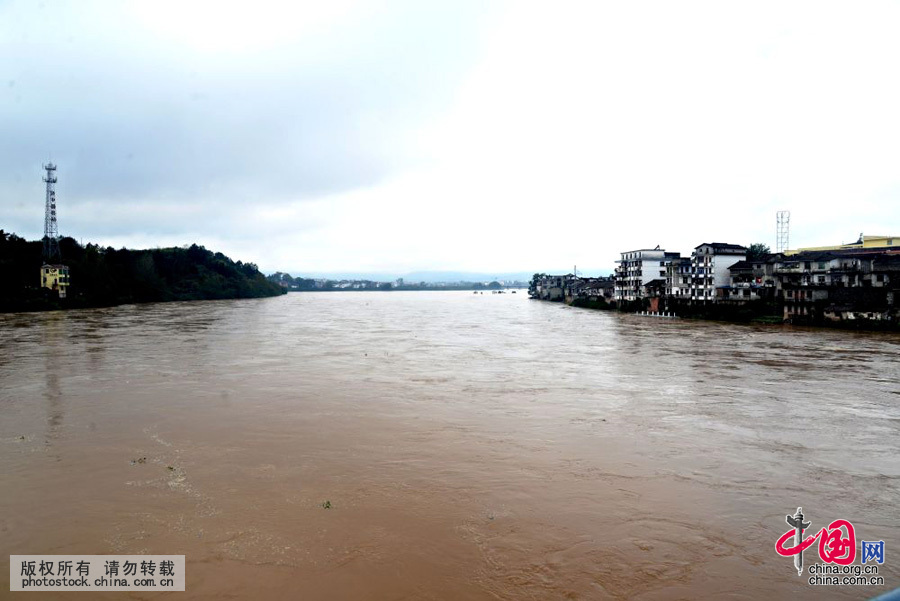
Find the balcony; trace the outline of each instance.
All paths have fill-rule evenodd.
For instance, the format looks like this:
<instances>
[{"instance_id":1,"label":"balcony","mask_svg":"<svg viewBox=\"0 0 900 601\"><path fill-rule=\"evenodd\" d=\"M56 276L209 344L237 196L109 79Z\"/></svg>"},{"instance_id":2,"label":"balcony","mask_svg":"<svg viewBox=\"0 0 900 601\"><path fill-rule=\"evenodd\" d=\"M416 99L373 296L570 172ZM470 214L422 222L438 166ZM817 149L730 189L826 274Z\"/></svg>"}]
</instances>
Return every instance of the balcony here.
<instances>
[{"instance_id":1,"label":"balcony","mask_svg":"<svg viewBox=\"0 0 900 601\"><path fill-rule=\"evenodd\" d=\"M802 264L782 264L775 267L775 273L803 273L804 271Z\"/></svg>"}]
</instances>

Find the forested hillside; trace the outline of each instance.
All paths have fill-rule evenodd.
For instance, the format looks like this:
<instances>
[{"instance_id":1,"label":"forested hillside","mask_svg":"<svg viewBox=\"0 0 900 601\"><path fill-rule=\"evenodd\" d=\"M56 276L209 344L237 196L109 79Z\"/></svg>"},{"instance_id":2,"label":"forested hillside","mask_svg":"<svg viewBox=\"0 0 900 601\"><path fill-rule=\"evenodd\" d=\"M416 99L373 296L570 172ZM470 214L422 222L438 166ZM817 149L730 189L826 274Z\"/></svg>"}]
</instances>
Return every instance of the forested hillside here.
<instances>
[{"instance_id":1,"label":"forested hillside","mask_svg":"<svg viewBox=\"0 0 900 601\"><path fill-rule=\"evenodd\" d=\"M69 267L71 284L66 299L59 299L56 293L39 287L42 259L42 242L27 240L0 230L0 311L27 311L115 305L119 304L168 301L265 297L283 294L284 288L267 280L253 263L235 262L223 254L195 245L185 248L165 248L142 250L103 248L93 244L82 246L72 238L62 238L59 243L63 263Z\"/></svg>"}]
</instances>

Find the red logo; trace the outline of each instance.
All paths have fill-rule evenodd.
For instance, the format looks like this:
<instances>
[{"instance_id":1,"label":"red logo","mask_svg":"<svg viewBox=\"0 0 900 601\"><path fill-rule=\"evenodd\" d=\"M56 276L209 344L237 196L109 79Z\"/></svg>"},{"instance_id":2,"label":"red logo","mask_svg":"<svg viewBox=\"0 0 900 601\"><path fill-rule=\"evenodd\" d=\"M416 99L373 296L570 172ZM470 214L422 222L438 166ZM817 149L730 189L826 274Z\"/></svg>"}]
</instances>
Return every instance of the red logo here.
<instances>
[{"instance_id":1,"label":"red logo","mask_svg":"<svg viewBox=\"0 0 900 601\"><path fill-rule=\"evenodd\" d=\"M834 563L840 565L851 565L856 558L856 544L854 527L848 520L839 519L831 522L828 526L824 527L815 534L807 537L798 544L785 548L785 543L795 535L796 529L787 530L776 542L776 552L782 556L791 556L799 554L812 545L818 539L818 551L821 561L825 563Z\"/></svg>"}]
</instances>

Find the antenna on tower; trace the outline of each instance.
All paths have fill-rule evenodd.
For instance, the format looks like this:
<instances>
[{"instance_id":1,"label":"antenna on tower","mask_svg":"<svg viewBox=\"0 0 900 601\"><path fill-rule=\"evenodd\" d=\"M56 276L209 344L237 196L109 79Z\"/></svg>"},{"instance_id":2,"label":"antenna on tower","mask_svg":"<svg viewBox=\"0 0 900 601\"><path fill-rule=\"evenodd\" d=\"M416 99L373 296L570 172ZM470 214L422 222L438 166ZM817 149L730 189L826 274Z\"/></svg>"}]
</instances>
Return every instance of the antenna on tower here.
<instances>
[{"instance_id":1,"label":"antenna on tower","mask_svg":"<svg viewBox=\"0 0 900 601\"><path fill-rule=\"evenodd\" d=\"M782 253L789 249L790 211L783 210L776 213L776 246L775 251L778 253Z\"/></svg>"}]
</instances>

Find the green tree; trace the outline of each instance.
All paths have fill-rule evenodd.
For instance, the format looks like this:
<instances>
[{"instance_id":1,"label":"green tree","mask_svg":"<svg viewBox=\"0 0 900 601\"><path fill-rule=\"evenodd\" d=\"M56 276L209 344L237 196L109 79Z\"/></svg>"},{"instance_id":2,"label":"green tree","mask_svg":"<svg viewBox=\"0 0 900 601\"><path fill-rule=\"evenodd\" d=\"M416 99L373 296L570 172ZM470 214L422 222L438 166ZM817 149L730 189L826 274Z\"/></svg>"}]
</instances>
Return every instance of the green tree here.
<instances>
[{"instance_id":1,"label":"green tree","mask_svg":"<svg viewBox=\"0 0 900 601\"><path fill-rule=\"evenodd\" d=\"M753 243L748 248L746 259L749 261L755 261L760 260L770 253L770 247L763 243Z\"/></svg>"},{"instance_id":2,"label":"green tree","mask_svg":"<svg viewBox=\"0 0 900 601\"><path fill-rule=\"evenodd\" d=\"M125 303L226 298L249 298L278 295L286 292L277 284L266 280L254 263L234 262L226 256L195 245L178 248L164 248L137 250L102 248L94 244L83 246L70 237L60 238L59 244L63 262L70 268L71 283L65 300L39 287L38 269L41 265L42 242L28 241L3 231L0 235L0 305L0 312L105 306Z\"/></svg>"}]
</instances>

